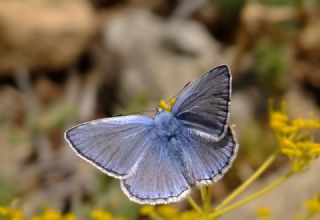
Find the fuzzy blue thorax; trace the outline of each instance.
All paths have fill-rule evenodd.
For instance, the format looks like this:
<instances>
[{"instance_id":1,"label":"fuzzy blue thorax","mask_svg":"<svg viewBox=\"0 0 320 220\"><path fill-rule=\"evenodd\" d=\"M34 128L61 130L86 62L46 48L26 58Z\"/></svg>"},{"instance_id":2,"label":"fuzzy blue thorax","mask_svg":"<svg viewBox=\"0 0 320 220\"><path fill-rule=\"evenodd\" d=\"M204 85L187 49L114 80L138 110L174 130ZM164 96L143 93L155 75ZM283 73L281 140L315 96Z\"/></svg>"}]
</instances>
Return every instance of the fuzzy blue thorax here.
<instances>
[{"instance_id":1,"label":"fuzzy blue thorax","mask_svg":"<svg viewBox=\"0 0 320 220\"><path fill-rule=\"evenodd\" d=\"M154 119L155 125L156 125L158 129L158 133L167 137L171 137L176 135L176 133L179 128L178 122L173 116L171 112L163 111L164 112L159 112L155 118Z\"/></svg>"}]
</instances>

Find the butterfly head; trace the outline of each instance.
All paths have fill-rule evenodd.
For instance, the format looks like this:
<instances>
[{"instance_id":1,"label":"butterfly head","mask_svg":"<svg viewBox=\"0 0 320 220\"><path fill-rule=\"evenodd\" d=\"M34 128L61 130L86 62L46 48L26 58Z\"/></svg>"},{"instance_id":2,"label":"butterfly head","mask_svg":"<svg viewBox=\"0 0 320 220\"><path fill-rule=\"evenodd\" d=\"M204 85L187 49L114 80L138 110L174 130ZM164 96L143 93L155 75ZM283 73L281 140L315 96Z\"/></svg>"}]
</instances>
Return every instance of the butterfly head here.
<instances>
[{"instance_id":1,"label":"butterfly head","mask_svg":"<svg viewBox=\"0 0 320 220\"><path fill-rule=\"evenodd\" d=\"M168 103L164 100L162 98L159 103L159 105L157 109L158 112L162 112L164 110L168 112L171 112L171 109L176 100L176 98L174 97L170 99Z\"/></svg>"}]
</instances>

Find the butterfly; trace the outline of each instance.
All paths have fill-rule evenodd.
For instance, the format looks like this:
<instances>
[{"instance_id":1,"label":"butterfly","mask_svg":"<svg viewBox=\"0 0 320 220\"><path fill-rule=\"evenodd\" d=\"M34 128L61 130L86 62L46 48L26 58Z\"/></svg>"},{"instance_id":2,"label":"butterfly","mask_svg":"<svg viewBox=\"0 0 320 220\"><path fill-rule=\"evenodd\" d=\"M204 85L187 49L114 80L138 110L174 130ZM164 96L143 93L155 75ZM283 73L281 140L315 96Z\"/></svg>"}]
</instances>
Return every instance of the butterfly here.
<instances>
[{"instance_id":1,"label":"butterfly","mask_svg":"<svg viewBox=\"0 0 320 220\"><path fill-rule=\"evenodd\" d=\"M132 201L142 204L165 204L179 201L188 195L193 187L211 184L221 179L230 167L237 153L238 145L232 130L229 125L229 110L231 91L231 75L227 65L221 65L204 74L189 84L175 97L171 99L169 103L161 100L154 118L140 115L132 115L107 118L87 122L74 126L65 132L65 138L73 150L81 157L103 172L115 178L120 179L120 186L123 191Z\"/></svg>"}]
</instances>

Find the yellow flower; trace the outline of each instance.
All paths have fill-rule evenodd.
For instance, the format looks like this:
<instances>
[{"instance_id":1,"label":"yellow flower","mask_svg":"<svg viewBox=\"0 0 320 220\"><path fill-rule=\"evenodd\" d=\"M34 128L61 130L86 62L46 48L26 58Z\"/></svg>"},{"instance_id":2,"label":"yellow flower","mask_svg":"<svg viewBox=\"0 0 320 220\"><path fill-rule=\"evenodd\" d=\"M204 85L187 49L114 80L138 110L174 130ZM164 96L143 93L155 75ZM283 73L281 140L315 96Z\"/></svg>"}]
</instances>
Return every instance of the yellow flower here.
<instances>
[{"instance_id":1,"label":"yellow flower","mask_svg":"<svg viewBox=\"0 0 320 220\"><path fill-rule=\"evenodd\" d=\"M270 219L271 211L268 207L261 207L257 209L256 208L256 212L259 217L259 220L268 220Z\"/></svg>"},{"instance_id":2,"label":"yellow flower","mask_svg":"<svg viewBox=\"0 0 320 220\"><path fill-rule=\"evenodd\" d=\"M286 155L287 155L291 162L295 171L298 171L302 169L312 161L318 157L319 157L320 153L320 144L309 141L297 141L295 144L293 141L283 138L282 143L281 152Z\"/></svg>"},{"instance_id":3,"label":"yellow flower","mask_svg":"<svg viewBox=\"0 0 320 220\"><path fill-rule=\"evenodd\" d=\"M284 113L281 111L275 111L271 112L271 122L277 121L283 123L287 123L289 119L288 115Z\"/></svg>"},{"instance_id":4,"label":"yellow flower","mask_svg":"<svg viewBox=\"0 0 320 220\"><path fill-rule=\"evenodd\" d=\"M147 216L154 212L154 206L148 205L143 206L140 210L140 214L143 215Z\"/></svg>"},{"instance_id":5,"label":"yellow flower","mask_svg":"<svg viewBox=\"0 0 320 220\"><path fill-rule=\"evenodd\" d=\"M274 130L279 131L281 132L287 125L288 120L288 116L287 115L283 113L278 111L273 111L275 112L271 112L270 119L270 125Z\"/></svg>"},{"instance_id":6,"label":"yellow flower","mask_svg":"<svg viewBox=\"0 0 320 220\"><path fill-rule=\"evenodd\" d=\"M288 125L283 127L281 132L284 134L288 134L287 135L297 132L298 128L299 127L295 126Z\"/></svg>"},{"instance_id":7,"label":"yellow flower","mask_svg":"<svg viewBox=\"0 0 320 220\"><path fill-rule=\"evenodd\" d=\"M175 207L170 205L163 205L161 206L156 206L158 207L150 206L143 206L140 211L141 216L142 215L147 216L151 219L155 219L172 220L191 220L200 219L201 215L193 210L189 210L181 212Z\"/></svg>"},{"instance_id":8,"label":"yellow flower","mask_svg":"<svg viewBox=\"0 0 320 220\"><path fill-rule=\"evenodd\" d=\"M277 132L283 134L291 134L297 132L298 130L305 129L316 129L320 128L320 121L307 119L299 118L292 120L289 119L288 114L287 116L284 112L276 111L272 111L270 117L270 126Z\"/></svg>"},{"instance_id":9,"label":"yellow flower","mask_svg":"<svg viewBox=\"0 0 320 220\"><path fill-rule=\"evenodd\" d=\"M187 210L189 211L185 211L181 213L179 218L176 219L187 220L191 220L200 219L200 217L201 217L199 213L198 213L193 210ZM174 220L176 220L175 218Z\"/></svg>"},{"instance_id":10,"label":"yellow flower","mask_svg":"<svg viewBox=\"0 0 320 220\"><path fill-rule=\"evenodd\" d=\"M314 129L320 128L320 122L316 120L304 119L303 118L291 119L284 112L276 111L272 111L270 119L270 125L274 130L277 134L279 141L280 152L287 156L291 163L293 171L299 171L304 169L315 159L320 156L320 144L312 141L312 133Z\"/></svg>"},{"instance_id":11,"label":"yellow flower","mask_svg":"<svg viewBox=\"0 0 320 220\"><path fill-rule=\"evenodd\" d=\"M299 118L294 120L293 119L292 124L300 129L304 128L308 128L313 129L320 128L320 123L319 121L303 119Z\"/></svg>"},{"instance_id":12,"label":"yellow flower","mask_svg":"<svg viewBox=\"0 0 320 220\"><path fill-rule=\"evenodd\" d=\"M23 214L20 210L13 208L4 206L0 206L0 219L17 220L22 220L23 218Z\"/></svg>"},{"instance_id":13,"label":"yellow flower","mask_svg":"<svg viewBox=\"0 0 320 220\"><path fill-rule=\"evenodd\" d=\"M317 213L320 214L320 194L317 195L310 199L305 202L305 207L306 205L308 212L311 214L309 215L313 215Z\"/></svg>"},{"instance_id":14,"label":"yellow flower","mask_svg":"<svg viewBox=\"0 0 320 220\"><path fill-rule=\"evenodd\" d=\"M30 220L76 220L76 217L72 214L71 213L65 214L65 215L56 210L50 209L48 208L41 214L37 216L35 216Z\"/></svg>"},{"instance_id":15,"label":"yellow flower","mask_svg":"<svg viewBox=\"0 0 320 220\"><path fill-rule=\"evenodd\" d=\"M6 207L0 206L0 216L7 216L10 212L10 210Z\"/></svg>"},{"instance_id":16,"label":"yellow flower","mask_svg":"<svg viewBox=\"0 0 320 220\"><path fill-rule=\"evenodd\" d=\"M310 141L306 141L302 142L298 142L297 145L299 148L303 149L307 152L309 153L310 157L318 157L320 154L320 145L319 143L315 143Z\"/></svg>"},{"instance_id":17,"label":"yellow flower","mask_svg":"<svg viewBox=\"0 0 320 220\"><path fill-rule=\"evenodd\" d=\"M296 146L294 142L288 138L285 137L281 139L281 146L282 144L281 148L293 149L297 147Z\"/></svg>"},{"instance_id":18,"label":"yellow flower","mask_svg":"<svg viewBox=\"0 0 320 220\"><path fill-rule=\"evenodd\" d=\"M32 220L61 220L62 217L60 212L50 209L46 209L41 215L33 217Z\"/></svg>"},{"instance_id":19,"label":"yellow flower","mask_svg":"<svg viewBox=\"0 0 320 220\"><path fill-rule=\"evenodd\" d=\"M173 206L167 205L162 205L164 206L159 206L157 209L157 213L162 216L166 218L167 219L177 219L177 217L179 213L177 209Z\"/></svg>"},{"instance_id":20,"label":"yellow flower","mask_svg":"<svg viewBox=\"0 0 320 220\"><path fill-rule=\"evenodd\" d=\"M91 213L91 218L94 220L113 220L113 218L112 214L106 211L98 209L94 210Z\"/></svg>"},{"instance_id":21,"label":"yellow flower","mask_svg":"<svg viewBox=\"0 0 320 220\"><path fill-rule=\"evenodd\" d=\"M76 218L74 214L70 213L69 213L64 216L64 220L76 220Z\"/></svg>"},{"instance_id":22,"label":"yellow flower","mask_svg":"<svg viewBox=\"0 0 320 220\"><path fill-rule=\"evenodd\" d=\"M310 153L316 156L317 157L319 157L320 155L320 148L315 148L311 150Z\"/></svg>"}]
</instances>

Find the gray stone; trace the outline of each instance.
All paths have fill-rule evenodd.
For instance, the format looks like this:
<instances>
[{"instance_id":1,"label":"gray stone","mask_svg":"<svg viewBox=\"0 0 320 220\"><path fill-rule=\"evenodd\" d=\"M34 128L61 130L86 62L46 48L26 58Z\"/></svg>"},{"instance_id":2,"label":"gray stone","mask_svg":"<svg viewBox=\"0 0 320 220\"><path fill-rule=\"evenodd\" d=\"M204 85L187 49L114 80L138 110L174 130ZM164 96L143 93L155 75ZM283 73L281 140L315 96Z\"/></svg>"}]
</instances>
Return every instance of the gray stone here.
<instances>
[{"instance_id":1,"label":"gray stone","mask_svg":"<svg viewBox=\"0 0 320 220\"><path fill-rule=\"evenodd\" d=\"M24 1L18 0L11 0L9 1L0 1L0 73L10 72L18 66L22 65L28 68L37 68L41 67L50 68L62 68L74 63L86 46L95 29L95 18L92 9L86 0L59 1L43 0L28 0Z\"/></svg>"},{"instance_id":2,"label":"gray stone","mask_svg":"<svg viewBox=\"0 0 320 220\"><path fill-rule=\"evenodd\" d=\"M162 19L144 10L135 9L133 10L125 11L109 21L105 29L105 43L107 47L119 53L124 60L125 64L121 86L122 99L126 101L134 98L137 94L145 92L149 94L153 98L163 98L168 99L178 93L188 82L194 80L199 75L222 63L220 55L220 48L216 40L212 38L203 25L192 21L175 19L167 20Z\"/></svg>"}]
</instances>

